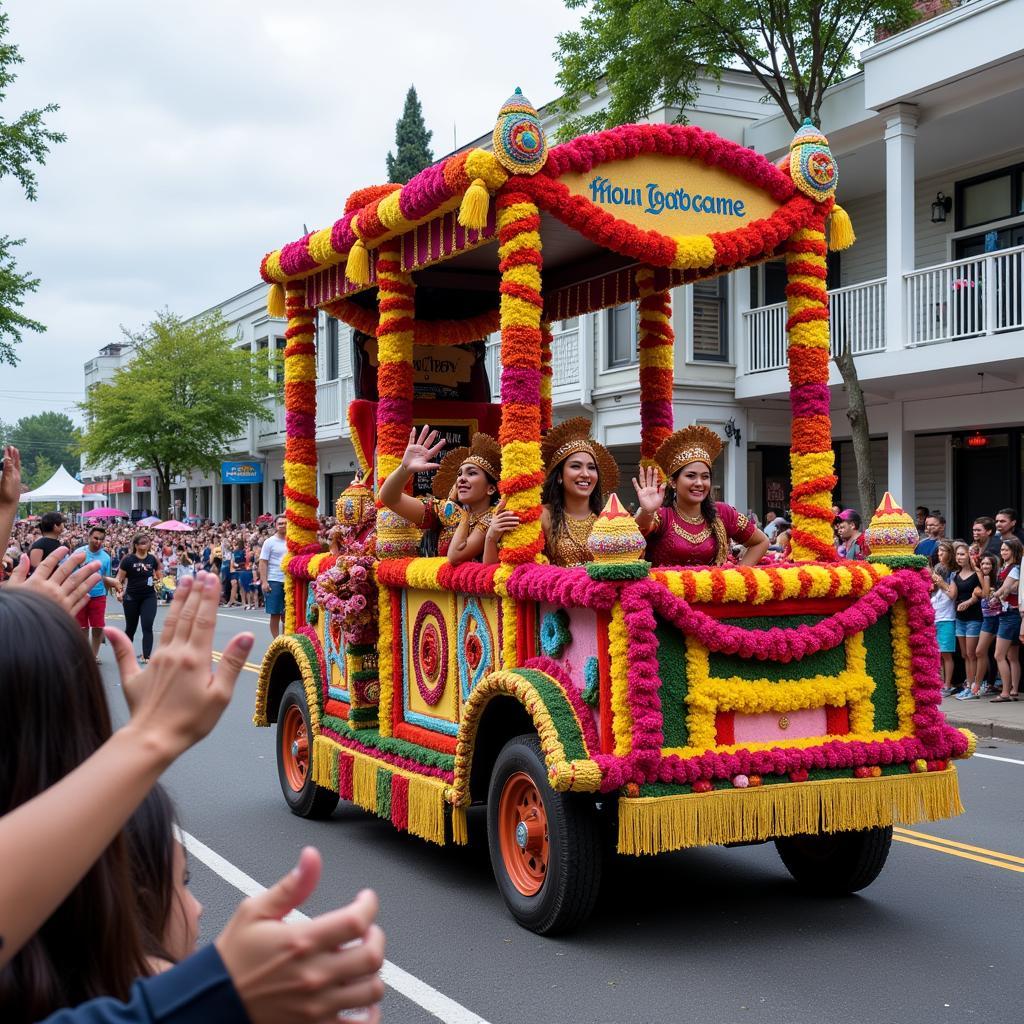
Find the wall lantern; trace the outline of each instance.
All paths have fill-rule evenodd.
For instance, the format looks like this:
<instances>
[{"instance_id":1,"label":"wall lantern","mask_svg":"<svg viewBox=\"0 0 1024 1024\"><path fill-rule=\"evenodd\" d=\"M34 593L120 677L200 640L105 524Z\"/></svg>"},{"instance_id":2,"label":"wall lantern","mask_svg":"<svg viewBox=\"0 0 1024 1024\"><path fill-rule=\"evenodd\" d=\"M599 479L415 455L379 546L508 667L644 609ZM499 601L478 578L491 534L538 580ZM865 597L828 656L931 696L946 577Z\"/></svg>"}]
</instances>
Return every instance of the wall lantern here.
<instances>
[{"instance_id":1,"label":"wall lantern","mask_svg":"<svg viewBox=\"0 0 1024 1024\"><path fill-rule=\"evenodd\" d=\"M944 223L947 218L947 214L952 210L952 198L947 196L942 191L938 192L935 200L931 205L931 223Z\"/></svg>"},{"instance_id":2,"label":"wall lantern","mask_svg":"<svg viewBox=\"0 0 1024 1024\"><path fill-rule=\"evenodd\" d=\"M741 428L737 426L735 418L731 417L725 425L725 431L727 438L734 439L737 446L741 446Z\"/></svg>"}]
</instances>

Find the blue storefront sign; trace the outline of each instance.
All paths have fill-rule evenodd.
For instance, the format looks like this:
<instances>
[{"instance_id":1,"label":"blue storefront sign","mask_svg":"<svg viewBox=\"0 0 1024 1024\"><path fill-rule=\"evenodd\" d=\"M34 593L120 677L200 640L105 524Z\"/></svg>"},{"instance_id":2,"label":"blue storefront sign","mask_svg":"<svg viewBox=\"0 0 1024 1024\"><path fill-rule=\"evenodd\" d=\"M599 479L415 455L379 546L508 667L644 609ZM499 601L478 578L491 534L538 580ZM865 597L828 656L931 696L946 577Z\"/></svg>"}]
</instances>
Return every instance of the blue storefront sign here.
<instances>
[{"instance_id":1,"label":"blue storefront sign","mask_svg":"<svg viewBox=\"0 0 1024 1024\"><path fill-rule=\"evenodd\" d=\"M224 461L221 465L221 476L223 484L258 484L263 482L263 462L233 461Z\"/></svg>"}]
</instances>

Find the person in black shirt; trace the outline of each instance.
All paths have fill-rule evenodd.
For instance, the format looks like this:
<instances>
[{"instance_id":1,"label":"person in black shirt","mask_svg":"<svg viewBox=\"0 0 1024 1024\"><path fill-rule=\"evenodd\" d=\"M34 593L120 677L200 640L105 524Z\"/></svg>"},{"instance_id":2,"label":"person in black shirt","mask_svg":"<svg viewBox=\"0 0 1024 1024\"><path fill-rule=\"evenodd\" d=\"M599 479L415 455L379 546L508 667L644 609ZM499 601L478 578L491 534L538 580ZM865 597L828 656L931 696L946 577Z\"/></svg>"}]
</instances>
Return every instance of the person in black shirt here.
<instances>
[{"instance_id":1,"label":"person in black shirt","mask_svg":"<svg viewBox=\"0 0 1024 1024\"><path fill-rule=\"evenodd\" d=\"M152 653L153 641L153 627L157 606L155 584L159 582L162 576L158 560L150 552L150 539L146 534L138 533L132 538L132 552L121 561L116 578L124 584L123 603L125 618L125 632L133 643L136 630L140 622L142 626L142 652L141 663L148 663Z\"/></svg>"},{"instance_id":2,"label":"person in black shirt","mask_svg":"<svg viewBox=\"0 0 1024 1024\"><path fill-rule=\"evenodd\" d=\"M34 572L42 560L60 546L60 536L65 523L63 515L59 512L54 511L45 513L40 520L41 537L29 548L30 574Z\"/></svg>"}]
</instances>

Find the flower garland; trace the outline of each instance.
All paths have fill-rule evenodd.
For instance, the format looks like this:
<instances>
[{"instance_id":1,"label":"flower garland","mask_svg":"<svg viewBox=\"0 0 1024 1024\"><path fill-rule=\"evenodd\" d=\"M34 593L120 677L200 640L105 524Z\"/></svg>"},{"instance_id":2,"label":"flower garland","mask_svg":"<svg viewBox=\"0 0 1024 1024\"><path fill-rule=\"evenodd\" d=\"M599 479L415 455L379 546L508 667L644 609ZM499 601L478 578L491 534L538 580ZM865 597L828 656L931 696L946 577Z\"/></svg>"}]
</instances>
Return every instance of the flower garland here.
<instances>
[{"instance_id":1,"label":"flower garland","mask_svg":"<svg viewBox=\"0 0 1024 1024\"><path fill-rule=\"evenodd\" d=\"M541 405L541 307L541 249L539 212L528 197L517 191L501 191L497 205L501 305L502 419L499 435L502 451L500 491L507 503L507 509L516 513L521 523L506 535L500 551L501 562L508 564L530 562L543 550L544 540L540 523L541 504L540 487L543 479L540 443Z\"/></svg>"},{"instance_id":2,"label":"flower garland","mask_svg":"<svg viewBox=\"0 0 1024 1024\"><path fill-rule=\"evenodd\" d=\"M461 320L416 321L413 326L414 343L418 345L461 345L482 339L497 331L500 325L499 311L495 310ZM323 310L364 334L377 336L380 318L378 312L364 307L349 299L340 298L324 305Z\"/></svg>"},{"instance_id":3,"label":"flower garland","mask_svg":"<svg viewBox=\"0 0 1024 1024\"><path fill-rule=\"evenodd\" d=\"M397 247L389 245L383 247L377 264L379 321L377 326L378 354L377 458L378 468L378 485L400 465L412 427L414 294L415 290L411 275L401 271Z\"/></svg>"},{"instance_id":4,"label":"flower garland","mask_svg":"<svg viewBox=\"0 0 1024 1024\"><path fill-rule=\"evenodd\" d=\"M553 420L552 387L553 376L552 357L552 347L553 337L549 321L544 321L541 325L541 374L540 397L540 429L542 434L546 433L551 429Z\"/></svg>"},{"instance_id":5,"label":"flower garland","mask_svg":"<svg viewBox=\"0 0 1024 1024\"><path fill-rule=\"evenodd\" d=\"M641 393L640 417L641 421L641 465L655 465L654 456L663 441L673 432L674 335L671 324L670 292L655 289L655 271L647 266L636 270L636 281L640 297L638 338L639 374Z\"/></svg>"},{"instance_id":6,"label":"flower garland","mask_svg":"<svg viewBox=\"0 0 1024 1024\"><path fill-rule=\"evenodd\" d=\"M375 557L361 544L354 542L338 556L335 566L318 576L312 583L317 602L334 616L339 617L345 642L351 644L369 643L377 638L378 593L374 575Z\"/></svg>"},{"instance_id":7,"label":"flower garland","mask_svg":"<svg viewBox=\"0 0 1024 1024\"><path fill-rule=\"evenodd\" d=\"M791 507L793 515L792 548L794 561L814 560L832 561L837 558L832 542L832 491L836 484L829 409L829 308L826 288L826 250L823 212L819 211L812 223L793 234L786 247L788 321L786 327L789 338L788 357L792 416L791 465L792 480Z\"/></svg>"}]
</instances>

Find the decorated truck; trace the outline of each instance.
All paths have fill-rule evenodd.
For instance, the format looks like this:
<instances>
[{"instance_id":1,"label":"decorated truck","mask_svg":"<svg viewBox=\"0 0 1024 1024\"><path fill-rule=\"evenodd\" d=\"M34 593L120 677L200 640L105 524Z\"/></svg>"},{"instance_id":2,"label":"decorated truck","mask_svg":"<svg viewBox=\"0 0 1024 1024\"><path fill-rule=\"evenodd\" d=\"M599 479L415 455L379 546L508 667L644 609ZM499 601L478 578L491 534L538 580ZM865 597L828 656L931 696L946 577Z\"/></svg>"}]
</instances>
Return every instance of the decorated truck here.
<instances>
[{"instance_id":1,"label":"decorated truck","mask_svg":"<svg viewBox=\"0 0 1024 1024\"><path fill-rule=\"evenodd\" d=\"M796 881L821 892L848 893L870 884L886 862L893 826L961 813L954 759L971 755L974 737L944 722L928 576L913 553L914 524L888 494L872 522L870 561L844 562L832 544L834 465L829 413L826 249L852 243L850 223L835 201L837 169L824 135L807 123L780 164L692 125L628 125L549 147L536 113L518 91L499 112L491 149L475 148L446 158L402 184L352 192L340 219L264 257L270 314L287 317L285 360L286 631L266 651L258 683L254 724L276 727L279 779L285 800L297 816L326 818L343 799L435 844L467 842L467 809L485 803L487 835L496 882L515 920L541 934L577 927L595 906L610 830L619 855L645 855L694 846L772 841ZM547 563L541 524L542 440L552 428L552 322L637 302L641 457L646 466L673 427L674 369L670 289L772 259L785 259L792 422L792 544L786 560L754 566L651 567L634 520L612 496L587 540L592 560L571 569ZM421 530L379 504L379 486L400 464L412 427L427 423L458 444L485 430L501 443L500 494L520 523L504 537L496 564L457 564L423 554ZM315 323L319 309L353 327L356 395L347 413L362 472L338 500L332 550L318 540ZM500 403L492 403L482 339L500 331Z\"/></svg>"}]
</instances>

